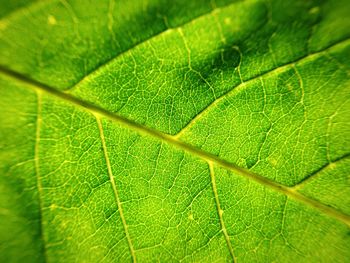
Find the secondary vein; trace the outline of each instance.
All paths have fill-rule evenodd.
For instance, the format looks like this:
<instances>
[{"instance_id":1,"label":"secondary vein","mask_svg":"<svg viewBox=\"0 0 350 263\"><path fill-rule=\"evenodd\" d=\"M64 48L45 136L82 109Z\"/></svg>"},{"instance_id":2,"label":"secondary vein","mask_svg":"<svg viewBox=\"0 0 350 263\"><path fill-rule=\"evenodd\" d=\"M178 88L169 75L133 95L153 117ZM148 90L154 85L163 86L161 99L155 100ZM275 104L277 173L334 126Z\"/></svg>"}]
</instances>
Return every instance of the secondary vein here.
<instances>
[{"instance_id":1,"label":"secondary vein","mask_svg":"<svg viewBox=\"0 0 350 263\"><path fill-rule=\"evenodd\" d=\"M128 230L128 226L127 226L123 211L122 205L120 200L117 188L112 171L111 165L110 161L106 144L105 138L101 121L98 115L95 115L99 131L100 137L102 144L104 155L107 167L109 177L113 190L117 205L120 216L123 226L125 234L128 244L129 248L132 258L133 262L136 262L135 250L134 250Z\"/></svg>"},{"instance_id":2,"label":"secondary vein","mask_svg":"<svg viewBox=\"0 0 350 263\"><path fill-rule=\"evenodd\" d=\"M321 174L322 174L322 172L333 166L333 168L335 164L345 159L350 157L350 153L348 153L344 155L328 163L327 163L312 173L308 176L303 179L299 182L291 187L293 189L298 190L302 188L308 183L313 180Z\"/></svg>"},{"instance_id":3,"label":"secondary vein","mask_svg":"<svg viewBox=\"0 0 350 263\"><path fill-rule=\"evenodd\" d=\"M221 208L218 194L217 189L215 175L214 167L212 162L208 162L210 173L212 189L214 194L215 201L218 215L220 221L221 229L225 238L229 251L233 260L233 262L237 262L236 258L235 257L230 239L223 219L223 211Z\"/></svg>"},{"instance_id":4,"label":"secondary vein","mask_svg":"<svg viewBox=\"0 0 350 263\"><path fill-rule=\"evenodd\" d=\"M178 138L180 137L201 118L213 107L226 97L235 92L238 92L240 88L244 88L248 84L256 80L257 79L267 75L282 72L286 70L291 67L292 68L296 64L310 58L310 57L324 55L322 54L327 54L328 51L339 45L341 45L347 42L350 42L350 39L345 39L341 41L328 47L317 52L311 53L301 57L296 60L290 62L271 70L267 71L268 72L263 72L248 79L233 87L229 90L214 100L208 105L203 109L193 118L176 134L174 136Z\"/></svg>"},{"instance_id":5,"label":"secondary vein","mask_svg":"<svg viewBox=\"0 0 350 263\"><path fill-rule=\"evenodd\" d=\"M42 211L43 207L42 202L42 186L40 178L39 159L39 147L40 137L41 123L42 121L41 116L42 106L41 97L41 93L39 90L37 93L37 110L36 131L36 136L34 150L34 161L35 169L38 194L39 214L40 228L39 230L42 242L43 256L44 261L47 262L47 257L46 244L44 236L43 223Z\"/></svg>"}]
</instances>

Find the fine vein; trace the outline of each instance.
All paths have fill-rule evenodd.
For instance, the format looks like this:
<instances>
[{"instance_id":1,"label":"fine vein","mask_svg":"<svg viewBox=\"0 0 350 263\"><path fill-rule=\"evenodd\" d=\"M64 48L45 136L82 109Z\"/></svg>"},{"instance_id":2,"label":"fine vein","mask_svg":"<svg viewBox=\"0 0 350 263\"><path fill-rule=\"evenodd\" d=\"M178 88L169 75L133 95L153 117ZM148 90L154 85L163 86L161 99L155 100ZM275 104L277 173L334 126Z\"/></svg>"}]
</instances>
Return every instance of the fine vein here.
<instances>
[{"instance_id":1,"label":"fine vein","mask_svg":"<svg viewBox=\"0 0 350 263\"><path fill-rule=\"evenodd\" d=\"M126 49L117 54L96 67L96 68L92 70L85 76L79 80L69 88L65 89L66 92L74 89L81 83L87 79L92 76L102 68L109 64L113 61L120 57L129 52L133 49L144 43L162 35L171 30L176 30L181 31L184 26L188 24L190 24L206 16L213 14L213 15L220 10L228 8L236 4L237 4L237 2L233 2L233 3L226 4L219 7L214 7L210 10L207 12L205 12L200 15L196 16L189 20L175 27L167 27L166 29L159 32L139 42L138 42ZM206 81L201 75L200 77L205 81ZM195 73L200 73L197 71L195 71ZM165 24L168 25L167 21Z\"/></svg>"},{"instance_id":2,"label":"fine vein","mask_svg":"<svg viewBox=\"0 0 350 263\"><path fill-rule=\"evenodd\" d=\"M114 60L130 51L140 45L169 31L170 30L179 29L183 27L188 24L190 24L197 20L214 13L221 9L228 8L238 3L235 0L233 3L229 3L216 8L216 5L210 10L192 18L185 22L178 25L178 26L171 28L168 23L166 16L165 24L166 28L163 30L150 36L139 42L137 42L126 49L121 51L105 61L98 65L93 69L88 72L86 76L85 76L79 80L69 88L65 89L65 91L71 90L78 86L81 82L85 80L96 72L103 67L110 63ZM51 1L39 1L33 3L29 6L26 6L15 11L9 14L4 18L0 19L0 25L2 23L6 25L10 19L20 14L19 10L24 11L22 10L29 9L35 9L40 7L45 4L47 4ZM111 31L110 24L111 20L110 19L110 13L109 16L109 21L108 27ZM60 2L60 0L54 0L54 2ZM112 41L115 38L112 34Z\"/></svg>"},{"instance_id":3,"label":"fine vein","mask_svg":"<svg viewBox=\"0 0 350 263\"><path fill-rule=\"evenodd\" d=\"M39 215L40 223L40 228L39 230L42 242L43 242L42 246L44 258L44 261L47 262L46 241L45 243L43 226L42 211L43 206L42 201L42 186L40 178L39 159L39 145L40 139L41 121L42 123L41 114L42 105L41 100L41 93L39 90L37 93L37 110L36 131L36 136L34 150L34 162L35 168L36 178L38 193Z\"/></svg>"},{"instance_id":4,"label":"fine vein","mask_svg":"<svg viewBox=\"0 0 350 263\"><path fill-rule=\"evenodd\" d=\"M220 159L215 155L198 148L179 140L175 137L161 132L140 124L124 117L108 111L107 110L75 97L71 95L60 91L38 81L29 78L19 73L6 68L0 65L0 72L19 81L26 83L26 87L47 93L67 102L84 109L93 114L104 117L119 123L125 127L138 132L138 133L148 135L157 139L168 143L176 147L193 154L206 161L210 161L229 170L233 171L237 174L266 186L284 194L294 199L318 210L350 226L350 216L343 213L331 207L309 198L302 195L295 190L247 170L225 160ZM346 39L337 43L332 46L318 52L304 57L304 59L314 56L341 44L342 44L350 39ZM269 72L276 72L278 69L286 67L282 66ZM270 73L268 72L257 77L261 77Z\"/></svg>"},{"instance_id":5,"label":"fine vein","mask_svg":"<svg viewBox=\"0 0 350 263\"><path fill-rule=\"evenodd\" d=\"M131 240L128 230L128 226L127 226L123 211L121 202L119 197L117 188L112 171L108 153L105 139L102 124L100 120L99 116L95 115L96 120L97 122L103 149L105 159L107 167L109 177L113 190L117 205L121 220L122 220L124 230L133 262L136 262L136 258L134 249Z\"/></svg>"},{"instance_id":6,"label":"fine vein","mask_svg":"<svg viewBox=\"0 0 350 263\"><path fill-rule=\"evenodd\" d=\"M208 162L210 173L212 189L214 194L215 200L218 216L220 221L221 229L225 238L228 248L233 260L233 262L237 262L236 258L235 257L230 239L223 219L223 211L221 208L218 194L216 184L215 173L214 169L213 164L212 162Z\"/></svg>"}]
</instances>

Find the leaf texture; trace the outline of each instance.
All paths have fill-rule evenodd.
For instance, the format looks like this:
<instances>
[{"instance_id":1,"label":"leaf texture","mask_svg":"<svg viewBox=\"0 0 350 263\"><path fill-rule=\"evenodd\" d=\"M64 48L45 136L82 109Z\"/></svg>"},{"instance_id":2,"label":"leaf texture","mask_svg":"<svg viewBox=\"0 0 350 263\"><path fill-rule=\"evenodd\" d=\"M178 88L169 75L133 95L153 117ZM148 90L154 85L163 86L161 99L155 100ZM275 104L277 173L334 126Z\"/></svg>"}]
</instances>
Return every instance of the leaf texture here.
<instances>
[{"instance_id":1,"label":"leaf texture","mask_svg":"<svg viewBox=\"0 0 350 263\"><path fill-rule=\"evenodd\" d=\"M350 20L347 14L350 8L349 1L298 1L260 0L174 1L156 0L108 1L49 0L2 2L0 16L0 117L0 259L4 262L197 262L346 262L350 260L349 236L350 216L349 178L350 158L350 96L349 92L350 54Z\"/></svg>"}]
</instances>

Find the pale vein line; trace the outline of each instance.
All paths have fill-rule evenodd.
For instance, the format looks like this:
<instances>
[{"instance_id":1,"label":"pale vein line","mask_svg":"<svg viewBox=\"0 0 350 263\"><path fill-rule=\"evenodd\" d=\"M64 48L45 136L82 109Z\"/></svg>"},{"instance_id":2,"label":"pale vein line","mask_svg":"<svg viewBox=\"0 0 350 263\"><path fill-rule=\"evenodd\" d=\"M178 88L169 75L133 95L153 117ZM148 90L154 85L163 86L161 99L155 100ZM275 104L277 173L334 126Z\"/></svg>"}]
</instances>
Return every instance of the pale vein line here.
<instances>
[{"instance_id":1,"label":"pale vein line","mask_svg":"<svg viewBox=\"0 0 350 263\"><path fill-rule=\"evenodd\" d=\"M42 200L42 186L40 178L39 159L39 153L40 133L42 120L41 115L42 108L41 91L37 91L37 111L36 130L36 134L34 150L34 161L36 177L38 193L39 215L40 225L40 229L39 229L42 242L43 242L42 246L43 246L44 261L47 262L47 257L46 244L44 236L43 218L42 211L43 207Z\"/></svg>"},{"instance_id":2,"label":"pale vein line","mask_svg":"<svg viewBox=\"0 0 350 263\"><path fill-rule=\"evenodd\" d=\"M120 45L116 38L116 35L113 28L114 22L113 12L115 5L115 0L109 0L109 4L108 19L108 29L109 31L114 44L120 48Z\"/></svg>"},{"instance_id":3,"label":"pale vein line","mask_svg":"<svg viewBox=\"0 0 350 263\"><path fill-rule=\"evenodd\" d=\"M117 188L112 171L109 157L105 139L102 124L98 116L95 113L95 117L97 122L100 135L100 138L102 143L104 155L107 167L109 177L113 190L115 198L117 203L118 209L123 225L129 248L133 261L134 262L136 262L136 258L134 249L131 240L128 230L128 227L124 216L121 202L119 197Z\"/></svg>"},{"instance_id":4,"label":"pale vein line","mask_svg":"<svg viewBox=\"0 0 350 263\"><path fill-rule=\"evenodd\" d=\"M242 88L259 78L269 75L276 74L286 71L288 68L292 68L296 64L306 60L315 57L326 54L329 50L334 48L334 47L342 45L347 42L350 42L350 39L345 39L322 50L312 53L306 55L302 57L273 69L266 72L263 72L250 78L239 84L233 87L229 90L218 97L202 110L182 128L178 133L174 135L177 138L181 137L184 133L186 131L191 127L204 115L213 107L222 101L226 96L230 96L232 93L237 92Z\"/></svg>"},{"instance_id":5,"label":"pale vein line","mask_svg":"<svg viewBox=\"0 0 350 263\"><path fill-rule=\"evenodd\" d=\"M212 162L208 162L210 173L212 188L214 194L217 211L219 217L221 228L222 231L226 241L228 248L233 260L233 262L237 262L236 258L235 257L230 239L223 219L223 211L221 208L218 194L217 189L215 175L213 164Z\"/></svg>"},{"instance_id":6,"label":"pale vein line","mask_svg":"<svg viewBox=\"0 0 350 263\"><path fill-rule=\"evenodd\" d=\"M315 180L321 173L329 168L335 167L334 166L335 164L349 157L350 157L350 153L348 153L328 163L321 167L299 182L293 186L291 188L295 190L298 190L303 187L308 183L311 181Z\"/></svg>"},{"instance_id":7,"label":"pale vein line","mask_svg":"<svg viewBox=\"0 0 350 263\"><path fill-rule=\"evenodd\" d=\"M284 194L306 205L314 208L329 216L334 218L350 226L350 216L343 213L333 208L308 197L306 197L292 189L269 179L260 175L252 173L252 172L227 161L219 158L215 155L179 140L174 137L143 125L100 107L66 93L60 91L38 81L29 78L19 73L1 66L0 67L0 72L18 81L25 83L24 87L30 88L36 91L42 91L53 96L70 103L87 111L93 114L105 117L141 134L148 135L159 140L166 142L178 148L193 154L206 161L210 161L222 167L235 172L236 174L257 182L261 184ZM348 39L334 44L332 48L350 40ZM315 54L308 56L310 57L315 55ZM322 51L317 52L322 54ZM330 49L331 47L326 48Z\"/></svg>"}]
</instances>

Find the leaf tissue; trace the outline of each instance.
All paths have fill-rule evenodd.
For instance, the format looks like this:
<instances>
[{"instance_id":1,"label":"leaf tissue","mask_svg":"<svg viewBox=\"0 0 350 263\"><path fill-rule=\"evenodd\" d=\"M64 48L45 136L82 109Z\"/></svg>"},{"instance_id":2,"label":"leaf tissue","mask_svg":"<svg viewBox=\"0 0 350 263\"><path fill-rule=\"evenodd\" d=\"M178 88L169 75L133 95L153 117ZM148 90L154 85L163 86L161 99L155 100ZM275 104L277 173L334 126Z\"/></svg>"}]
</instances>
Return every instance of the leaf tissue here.
<instances>
[{"instance_id":1,"label":"leaf tissue","mask_svg":"<svg viewBox=\"0 0 350 263\"><path fill-rule=\"evenodd\" d=\"M350 262L350 15L350 0L194 0L85 0L2 0L0 4L0 262L298 262Z\"/></svg>"}]
</instances>

